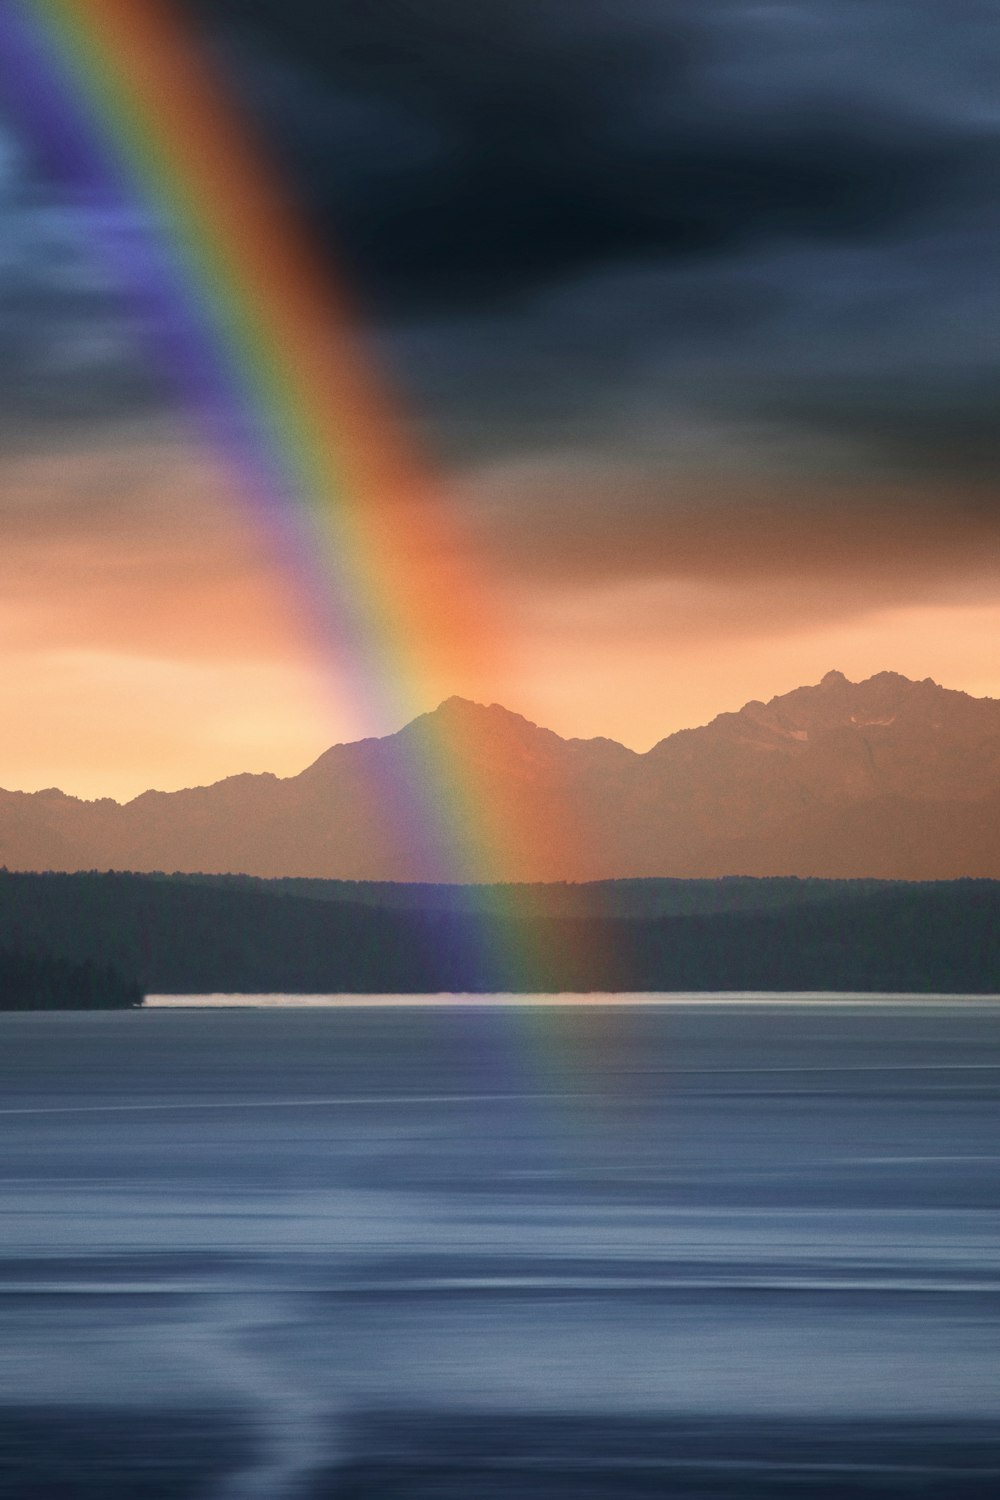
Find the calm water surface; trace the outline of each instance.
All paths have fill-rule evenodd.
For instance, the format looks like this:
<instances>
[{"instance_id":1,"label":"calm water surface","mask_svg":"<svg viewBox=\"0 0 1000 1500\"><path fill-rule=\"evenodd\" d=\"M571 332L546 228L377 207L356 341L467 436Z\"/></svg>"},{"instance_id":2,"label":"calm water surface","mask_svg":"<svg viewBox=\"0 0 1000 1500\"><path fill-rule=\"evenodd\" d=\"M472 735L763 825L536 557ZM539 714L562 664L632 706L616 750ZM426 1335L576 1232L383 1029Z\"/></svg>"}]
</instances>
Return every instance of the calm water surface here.
<instances>
[{"instance_id":1,"label":"calm water surface","mask_svg":"<svg viewBox=\"0 0 1000 1500\"><path fill-rule=\"evenodd\" d=\"M0 1494L7 1500L35 1497L339 1497L343 1500L630 1500L648 1496L994 1496L1000 1489L1000 1002L980 999L830 999L781 996L518 1002L434 997L161 999L140 1013L0 1015Z\"/></svg>"}]
</instances>

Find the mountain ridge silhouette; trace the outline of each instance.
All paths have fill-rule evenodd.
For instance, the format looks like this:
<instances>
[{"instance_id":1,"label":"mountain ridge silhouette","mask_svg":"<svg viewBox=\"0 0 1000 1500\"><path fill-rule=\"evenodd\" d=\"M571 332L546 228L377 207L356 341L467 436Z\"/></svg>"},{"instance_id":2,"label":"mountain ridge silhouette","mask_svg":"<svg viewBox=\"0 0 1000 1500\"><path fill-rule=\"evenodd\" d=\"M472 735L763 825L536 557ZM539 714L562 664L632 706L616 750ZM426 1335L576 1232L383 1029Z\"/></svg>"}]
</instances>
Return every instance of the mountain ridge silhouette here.
<instances>
[{"instance_id":1,"label":"mountain ridge silhouette","mask_svg":"<svg viewBox=\"0 0 1000 1500\"><path fill-rule=\"evenodd\" d=\"M502 706L452 697L390 735L331 746L295 776L240 772L209 785L170 792L148 790L127 802L80 800L53 788L33 793L0 791L0 864L19 870L119 869L381 880L591 880L646 876L784 875L925 880L1000 875L1000 702L884 671L856 684L832 670L819 682L721 714L703 726L674 732L641 754L609 738L567 739Z\"/></svg>"}]
</instances>

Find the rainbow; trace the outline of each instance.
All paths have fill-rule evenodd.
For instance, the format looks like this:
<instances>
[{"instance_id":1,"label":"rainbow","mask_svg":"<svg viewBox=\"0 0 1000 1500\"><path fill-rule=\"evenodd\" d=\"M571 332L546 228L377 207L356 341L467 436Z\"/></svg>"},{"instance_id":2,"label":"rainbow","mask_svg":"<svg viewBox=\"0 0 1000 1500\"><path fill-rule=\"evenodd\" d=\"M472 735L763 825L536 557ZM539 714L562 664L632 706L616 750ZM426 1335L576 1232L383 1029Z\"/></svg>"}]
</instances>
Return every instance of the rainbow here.
<instances>
[{"instance_id":1,"label":"rainbow","mask_svg":"<svg viewBox=\"0 0 1000 1500\"><path fill-rule=\"evenodd\" d=\"M472 665L497 659L501 639L489 616L487 579L458 564L455 525L425 467L403 441L392 404L366 366L348 299L300 227L261 151L224 97L189 29L164 0L10 0L0 21L0 56L15 105L78 190L103 205L139 207L150 227L136 247L111 236L95 248L117 264L123 289L142 307L166 370L202 430L232 468L238 491L283 561L285 575L339 661L347 661L359 701L382 732L426 709L429 684L462 677ZM438 878L480 882L517 879L535 834L530 828L503 826L461 746L439 731L421 741L391 815L411 846L436 851ZM512 982L537 987L548 966L536 952L506 965Z\"/></svg>"}]
</instances>

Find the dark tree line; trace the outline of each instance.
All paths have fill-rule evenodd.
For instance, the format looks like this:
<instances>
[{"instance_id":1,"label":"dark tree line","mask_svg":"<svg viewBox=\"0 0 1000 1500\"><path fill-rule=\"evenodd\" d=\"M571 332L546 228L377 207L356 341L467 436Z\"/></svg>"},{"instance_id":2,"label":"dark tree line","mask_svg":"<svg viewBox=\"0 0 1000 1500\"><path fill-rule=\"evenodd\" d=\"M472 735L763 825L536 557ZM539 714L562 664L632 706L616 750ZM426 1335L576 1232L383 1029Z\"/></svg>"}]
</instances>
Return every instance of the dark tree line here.
<instances>
[{"instance_id":1,"label":"dark tree line","mask_svg":"<svg viewBox=\"0 0 1000 1500\"><path fill-rule=\"evenodd\" d=\"M649 878L644 877L576 883L572 882L461 885L291 877L268 878L243 875L187 875L181 878L211 886L407 910L489 913L518 913L526 917L606 917L653 918L659 916L708 915L723 912L775 910L851 894L875 894L905 887L906 882L869 879L836 880L810 877L725 877L714 879ZM174 879L178 876L156 875L158 879Z\"/></svg>"},{"instance_id":2,"label":"dark tree line","mask_svg":"<svg viewBox=\"0 0 1000 1500\"><path fill-rule=\"evenodd\" d=\"M762 891L755 907L742 889L738 910L710 910L719 894L706 892L701 912L688 892L688 914L621 917L622 894L613 892L605 915L596 902L591 916L527 915L530 905L487 900L486 909L457 902L429 909L293 894L286 884L123 874L35 875L0 872L0 947L44 959L111 967L134 978L145 992L346 992L816 990L934 993L992 993L1000 990L1000 882L965 880L925 884L823 883L823 889L776 906L776 890ZM80 993L97 994L97 979L80 980Z\"/></svg>"},{"instance_id":3,"label":"dark tree line","mask_svg":"<svg viewBox=\"0 0 1000 1500\"><path fill-rule=\"evenodd\" d=\"M122 1009L140 1007L143 1001L143 992L137 983L125 980L119 972L111 966L90 961L76 962L66 958L0 951L0 1010Z\"/></svg>"}]
</instances>

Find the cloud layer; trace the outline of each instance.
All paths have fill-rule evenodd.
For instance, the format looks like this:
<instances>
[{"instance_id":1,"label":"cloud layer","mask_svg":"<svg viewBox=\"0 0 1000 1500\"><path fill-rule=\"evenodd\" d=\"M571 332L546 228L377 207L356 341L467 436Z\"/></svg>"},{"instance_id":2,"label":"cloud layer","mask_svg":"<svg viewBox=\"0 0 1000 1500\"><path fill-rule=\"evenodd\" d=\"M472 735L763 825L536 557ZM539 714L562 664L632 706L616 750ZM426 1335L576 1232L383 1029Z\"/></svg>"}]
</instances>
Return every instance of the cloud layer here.
<instances>
[{"instance_id":1,"label":"cloud layer","mask_svg":"<svg viewBox=\"0 0 1000 1500\"><path fill-rule=\"evenodd\" d=\"M1000 122L993 95L1000 36L987 0L788 0L778 3L629 0L512 0L503 6L470 6L455 0L380 0L333 6L302 0L185 0L188 11L332 259L349 265L382 353L436 454L448 465L568 448L585 454L639 447L651 474L673 477L691 432L738 464L821 473L846 466L911 481L930 471L941 483L990 480L996 471L1000 287L994 271L1000 208L994 189ZM132 319L102 272L80 193L58 177L58 161L9 140L2 176L6 253L0 272L0 319L8 352L1 393L6 424L108 419L169 401Z\"/></svg>"}]
</instances>

